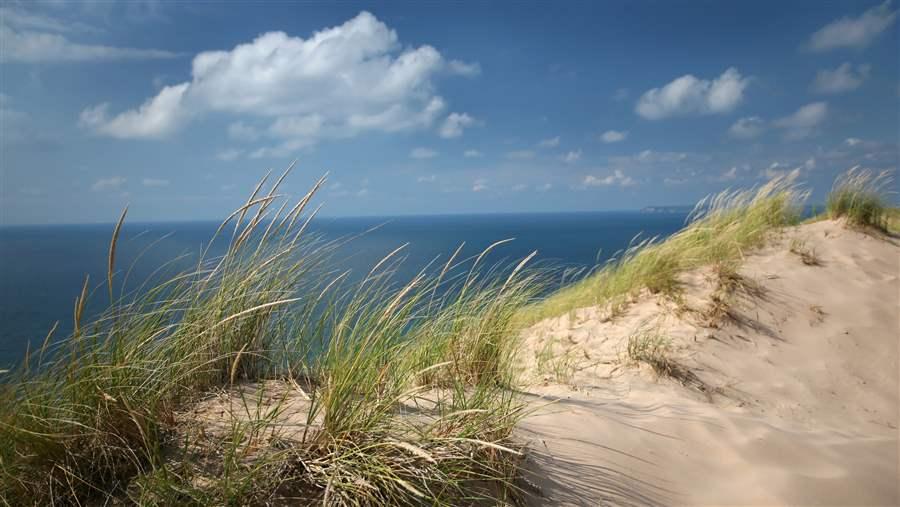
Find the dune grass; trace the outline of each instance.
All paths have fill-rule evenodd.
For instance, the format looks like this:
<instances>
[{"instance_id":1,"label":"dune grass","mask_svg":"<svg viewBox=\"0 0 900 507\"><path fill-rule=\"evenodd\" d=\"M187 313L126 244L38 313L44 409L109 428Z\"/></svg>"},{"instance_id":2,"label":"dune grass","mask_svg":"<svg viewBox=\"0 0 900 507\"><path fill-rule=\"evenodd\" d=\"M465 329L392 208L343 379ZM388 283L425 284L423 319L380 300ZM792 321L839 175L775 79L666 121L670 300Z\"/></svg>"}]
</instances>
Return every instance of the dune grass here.
<instances>
[{"instance_id":1,"label":"dune grass","mask_svg":"<svg viewBox=\"0 0 900 507\"><path fill-rule=\"evenodd\" d=\"M522 414L522 405L509 388L516 339L513 318L538 292L538 279L524 269L528 258L506 270L483 270L484 255L462 262L455 253L435 275L425 271L401 285L393 275L403 252L395 251L357 282L333 270L330 260L335 245L309 238L306 231L315 212L305 213L322 180L293 206L276 192L287 171L263 194L264 178L246 202L221 225L214 239L229 244L225 256L201 259L196 268L151 287L141 287L118 298L98 319L84 323L84 304L93 292L87 279L74 307L74 334L56 341L51 335L13 371L0 376L0 505L93 504L127 501L143 505L245 505L302 502L342 505L460 504L506 501L517 493L513 479L520 456L510 432ZM222 413L224 433L214 438L193 435L179 427L179 416L209 393L274 382L304 396L302 421L284 419L292 407L286 396L261 395L254 405L240 389L245 413ZM106 285L113 298L116 247L124 212L112 236Z\"/></svg>"},{"instance_id":2,"label":"dune grass","mask_svg":"<svg viewBox=\"0 0 900 507\"><path fill-rule=\"evenodd\" d=\"M897 228L898 213L889 207L887 187L891 184L892 179L890 171L884 171L877 173L868 169L862 169L857 166L849 170L838 178L827 198L825 214L832 219L845 218L849 225L857 227L870 227L883 231Z\"/></svg>"},{"instance_id":3,"label":"dune grass","mask_svg":"<svg viewBox=\"0 0 900 507\"><path fill-rule=\"evenodd\" d=\"M677 277L681 272L707 265L724 265L736 262L749 250L761 246L766 241L768 233L777 228L796 223L800 217L801 205L807 194L797 189L790 177L779 177L755 190L727 191L703 200L694 209L685 228L661 242L654 238L638 241L593 273L579 281L522 310L516 319L517 325L526 326L549 317L558 316L577 308L592 306L605 306L612 316L619 314L629 302L643 290L677 298L680 290Z\"/></svg>"}]
</instances>

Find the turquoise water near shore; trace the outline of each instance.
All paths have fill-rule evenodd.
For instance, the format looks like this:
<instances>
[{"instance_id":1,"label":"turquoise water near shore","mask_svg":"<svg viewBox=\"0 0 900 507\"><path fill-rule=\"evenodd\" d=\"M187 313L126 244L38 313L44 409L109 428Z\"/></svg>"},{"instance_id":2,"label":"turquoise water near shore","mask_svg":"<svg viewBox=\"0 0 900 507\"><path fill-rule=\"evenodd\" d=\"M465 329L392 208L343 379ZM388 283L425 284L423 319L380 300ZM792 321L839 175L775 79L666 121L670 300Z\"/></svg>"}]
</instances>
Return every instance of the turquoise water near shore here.
<instances>
[{"instance_id":1,"label":"turquoise water near shore","mask_svg":"<svg viewBox=\"0 0 900 507\"><path fill-rule=\"evenodd\" d=\"M644 213L633 211L614 212L325 218L314 221L310 230L327 240L357 236L342 247L335 257L336 269L365 273L382 257L404 243L406 259L397 272L399 279L408 279L436 257L446 258L464 241L463 255L474 255L497 240L516 238L493 252L489 262L514 261L538 250L537 261L560 268L557 284L565 283L563 274L586 270L601 263L633 241L635 237L666 236L683 228L686 213ZM58 321L57 338L72 331L72 308L86 275L90 277L92 287L98 287L105 281L108 243L113 227L110 223L85 225L19 226L0 228L0 369L22 359L28 342L39 347L48 330ZM126 287L135 288L163 264L180 257L169 269L186 268L196 261L201 250L218 226L218 222L186 222L182 223L126 223L122 231L117 254L118 280L122 281L132 265ZM104 289L96 291L87 310L88 315L99 313L107 303ZM211 255L224 245L212 245Z\"/></svg>"}]
</instances>

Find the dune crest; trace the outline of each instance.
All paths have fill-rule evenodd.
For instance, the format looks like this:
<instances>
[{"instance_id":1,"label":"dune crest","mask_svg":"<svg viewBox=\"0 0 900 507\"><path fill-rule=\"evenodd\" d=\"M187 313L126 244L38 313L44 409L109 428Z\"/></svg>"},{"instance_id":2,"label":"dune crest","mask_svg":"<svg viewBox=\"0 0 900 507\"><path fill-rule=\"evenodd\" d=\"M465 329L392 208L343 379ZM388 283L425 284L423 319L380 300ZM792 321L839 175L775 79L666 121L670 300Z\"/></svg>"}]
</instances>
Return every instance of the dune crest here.
<instances>
[{"instance_id":1,"label":"dune crest","mask_svg":"<svg viewBox=\"0 0 900 507\"><path fill-rule=\"evenodd\" d=\"M683 293L676 301L643 291L620 315L611 315L602 308L583 308L558 318L545 320L527 329L520 359L535 413L523 421L519 435L530 442L529 474L534 504L561 505L898 505L898 352L900 293L900 247L894 238L864 234L835 221L822 221L781 230L766 247L746 255L735 271L712 266L680 275Z\"/></svg>"}]
</instances>

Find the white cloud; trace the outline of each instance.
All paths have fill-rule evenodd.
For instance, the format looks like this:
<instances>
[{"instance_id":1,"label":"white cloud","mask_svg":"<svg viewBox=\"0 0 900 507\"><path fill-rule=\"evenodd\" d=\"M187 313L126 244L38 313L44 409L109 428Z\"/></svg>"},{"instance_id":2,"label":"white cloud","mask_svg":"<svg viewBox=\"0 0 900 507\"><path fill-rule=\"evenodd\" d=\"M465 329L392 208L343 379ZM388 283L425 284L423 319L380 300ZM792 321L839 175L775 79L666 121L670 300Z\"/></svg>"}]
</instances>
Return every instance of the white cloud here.
<instances>
[{"instance_id":1,"label":"white cloud","mask_svg":"<svg viewBox=\"0 0 900 507\"><path fill-rule=\"evenodd\" d=\"M464 157L469 158L479 158L483 156L482 152L478 150L473 149L469 149L464 152Z\"/></svg>"},{"instance_id":2,"label":"white cloud","mask_svg":"<svg viewBox=\"0 0 900 507\"><path fill-rule=\"evenodd\" d=\"M741 139L751 139L759 136L765 129L765 122L760 118L756 116L750 116L752 117L739 118L729 129L729 135L734 138Z\"/></svg>"},{"instance_id":3,"label":"white cloud","mask_svg":"<svg viewBox=\"0 0 900 507\"><path fill-rule=\"evenodd\" d=\"M544 183L546 184L539 185L534 188L539 192L546 192L552 189L553 185L549 183Z\"/></svg>"},{"instance_id":4,"label":"white cloud","mask_svg":"<svg viewBox=\"0 0 900 507\"><path fill-rule=\"evenodd\" d=\"M818 72L811 87L814 92L822 94L835 94L853 90L860 87L868 77L871 70L871 65L857 65L855 71L849 62L845 62L833 70L825 69Z\"/></svg>"},{"instance_id":5,"label":"white cloud","mask_svg":"<svg viewBox=\"0 0 900 507\"><path fill-rule=\"evenodd\" d=\"M439 135L444 139L455 138L461 136L465 128L472 126L476 123L475 119L466 113L451 113L445 120L439 130Z\"/></svg>"},{"instance_id":6,"label":"white cloud","mask_svg":"<svg viewBox=\"0 0 900 507\"><path fill-rule=\"evenodd\" d=\"M823 102L815 102L802 107L792 114L774 121L775 126L786 130L786 138L794 140L804 138L808 136L823 122L827 115L827 103Z\"/></svg>"},{"instance_id":7,"label":"white cloud","mask_svg":"<svg viewBox=\"0 0 900 507\"><path fill-rule=\"evenodd\" d=\"M603 177L599 177L592 175L585 176L582 183L585 187L608 186L617 185L623 187L631 186L637 183L630 176L626 176L621 170L616 170L611 174Z\"/></svg>"},{"instance_id":8,"label":"white cloud","mask_svg":"<svg viewBox=\"0 0 900 507\"><path fill-rule=\"evenodd\" d=\"M216 156L217 159L228 162L233 161L239 158L243 154L243 150L233 149L227 149L217 153Z\"/></svg>"},{"instance_id":9,"label":"white cloud","mask_svg":"<svg viewBox=\"0 0 900 507\"><path fill-rule=\"evenodd\" d=\"M583 152L579 149L579 150L570 151L561 157L561 160L566 163L574 163L580 160Z\"/></svg>"},{"instance_id":10,"label":"white cloud","mask_svg":"<svg viewBox=\"0 0 900 507\"><path fill-rule=\"evenodd\" d=\"M531 159L535 157L535 152L531 150L518 150L516 151L511 151L506 154L507 158L520 160Z\"/></svg>"},{"instance_id":11,"label":"white cloud","mask_svg":"<svg viewBox=\"0 0 900 507\"><path fill-rule=\"evenodd\" d=\"M886 30L896 21L897 11L891 9L892 5L891 0L887 0L883 3L869 9L857 18L844 17L828 24L812 34L808 43L808 48L814 51L826 51L841 48L861 49L867 46L879 35Z\"/></svg>"},{"instance_id":12,"label":"white cloud","mask_svg":"<svg viewBox=\"0 0 900 507\"><path fill-rule=\"evenodd\" d=\"M804 168L808 171L816 168L817 163L815 158L811 157L805 161L804 164Z\"/></svg>"},{"instance_id":13,"label":"white cloud","mask_svg":"<svg viewBox=\"0 0 900 507\"><path fill-rule=\"evenodd\" d=\"M96 28L80 22L69 20L64 21L53 17L38 13L28 11L15 7L0 7L0 19L2 23L21 30L31 30L55 32L88 32L95 33L99 31Z\"/></svg>"},{"instance_id":14,"label":"white cloud","mask_svg":"<svg viewBox=\"0 0 900 507\"><path fill-rule=\"evenodd\" d=\"M472 189L473 192L480 192L488 189L487 180L483 178L479 178L474 181Z\"/></svg>"},{"instance_id":15,"label":"white cloud","mask_svg":"<svg viewBox=\"0 0 900 507\"><path fill-rule=\"evenodd\" d=\"M99 192L111 190L119 190L126 181L126 178L118 176L108 178L103 178L99 179L92 184L91 189L96 192Z\"/></svg>"},{"instance_id":16,"label":"white cloud","mask_svg":"<svg viewBox=\"0 0 900 507\"><path fill-rule=\"evenodd\" d=\"M469 63L458 60L451 60L447 66L449 71L452 73L468 77L478 76L481 72L481 66L477 63Z\"/></svg>"},{"instance_id":17,"label":"white cloud","mask_svg":"<svg viewBox=\"0 0 900 507\"><path fill-rule=\"evenodd\" d=\"M561 140L560 135L552 138L542 140L538 143L538 147L543 148L551 148L559 146Z\"/></svg>"},{"instance_id":18,"label":"white cloud","mask_svg":"<svg viewBox=\"0 0 900 507\"><path fill-rule=\"evenodd\" d=\"M362 12L343 24L316 32L306 39L290 36L283 32L269 32L227 51L208 51L197 54L193 61L190 81L163 89L159 96L148 101L139 109L127 111L110 119L86 124L102 133L118 137L157 137L170 133L185 124L188 119L210 112L220 112L271 119L271 125L264 135L281 144L266 150L257 150L260 156L283 154L322 140L350 137L366 131L392 132L428 128L446 107L444 101L435 91L434 79L448 65L436 49L427 45L416 48L402 46L396 32L367 12Z\"/></svg>"},{"instance_id":19,"label":"white cloud","mask_svg":"<svg viewBox=\"0 0 900 507\"><path fill-rule=\"evenodd\" d=\"M618 101L623 101L628 99L630 95L630 90L627 88L618 88L613 95L613 100Z\"/></svg>"},{"instance_id":20,"label":"white cloud","mask_svg":"<svg viewBox=\"0 0 900 507\"><path fill-rule=\"evenodd\" d=\"M609 130L600 135L601 141L608 144L620 142L626 139L628 135L628 131Z\"/></svg>"},{"instance_id":21,"label":"white cloud","mask_svg":"<svg viewBox=\"0 0 900 507\"><path fill-rule=\"evenodd\" d=\"M514 192L521 192L527 189L528 187L529 186L523 183L517 183L510 188Z\"/></svg>"},{"instance_id":22,"label":"white cloud","mask_svg":"<svg viewBox=\"0 0 900 507\"><path fill-rule=\"evenodd\" d=\"M144 178L142 181L142 185L146 187L162 187L170 185L170 180L165 179Z\"/></svg>"},{"instance_id":23,"label":"white cloud","mask_svg":"<svg viewBox=\"0 0 900 507\"><path fill-rule=\"evenodd\" d=\"M417 178L417 182L420 183L431 183L436 181L436 176L434 175L428 175L426 176L420 176Z\"/></svg>"},{"instance_id":24,"label":"white cloud","mask_svg":"<svg viewBox=\"0 0 900 507\"><path fill-rule=\"evenodd\" d=\"M714 114L730 112L742 102L744 91L749 83L750 78L743 78L735 68L730 68L714 80L701 80L689 74L680 77L660 88L654 88L644 93L638 101L635 112L646 119L657 120L669 117L696 114Z\"/></svg>"},{"instance_id":25,"label":"white cloud","mask_svg":"<svg viewBox=\"0 0 900 507\"><path fill-rule=\"evenodd\" d=\"M157 96L147 101L136 110L127 111L113 118L108 118L108 104L104 103L94 107L83 110L80 115L79 126L92 129L98 133L118 138L157 138L162 137L174 131L187 119L188 115L182 103L183 98L188 88L188 83L183 83L179 85L164 87Z\"/></svg>"},{"instance_id":26,"label":"white cloud","mask_svg":"<svg viewBox=\"0 0 900 507\"><path fill-rule=\"evenodd\" d=\"M412 149L409 155L410 158L417 159L428 159L436 157L439 154L435 151L427 148L421 147L417 147Z\"/></svg>"},{"instance_id":27,"label":"white cloud","mask_svg":"<svg viewBox=\"0 0 900 507\"><path fill-rule=\"evenodd\" d=\"M0 61L34 63L106 61L120 60L172 58L180 55L174 52L156 49L144 49L77 43L60 33L87 32L97 32L94 28L76 21L63 20L13 7L1 7L0 14Z\"/></svg>"},{"instance_id":28,"label":"white cloud","mask_svg":"<svg viewBox=\"0 0 900 507\"><path fill-rule=\"evenodd\" d=\"M851 137L844 140L845 144L852 147L857 145L863 143L863 140L856 138Z\"/></svg>"},{"instance_id":29,"label":"white cloud","mask_svg":"<svg viewBox=\"0 0 900 507\"><path fill-rule=\"evenodd\" d=\"M765 169L760 171L758 176L761 179L769 180L778 177L785 177L792 180L797 178L800 174L802 168L798 167L792 170L789 170L782 164L775 162Z\"/></svg>"}]
</instances>

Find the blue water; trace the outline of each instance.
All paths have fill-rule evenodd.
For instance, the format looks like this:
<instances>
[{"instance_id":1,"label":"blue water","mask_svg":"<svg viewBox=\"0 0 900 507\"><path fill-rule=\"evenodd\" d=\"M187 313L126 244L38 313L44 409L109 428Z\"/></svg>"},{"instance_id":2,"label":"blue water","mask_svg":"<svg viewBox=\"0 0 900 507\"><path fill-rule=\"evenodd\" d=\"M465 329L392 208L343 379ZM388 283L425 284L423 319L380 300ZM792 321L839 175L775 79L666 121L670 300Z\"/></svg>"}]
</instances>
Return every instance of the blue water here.
<instances>
[{"instance_id":1,"label":"blue water","mask_svg":"<svg viewBox=\"0 0 900 507\"><path fill-rule=\"evenodd\" d=\"M537 249L537 261L558 267L589 270L623 248L639 233L644 237L667 236L684 226L685 213L653 214L634 212L597 212L593 213L514 214L319 219L310 228L326 240L350 237L380 226L355 238L344 246L337 257L338 267L364 273L385 255L404 243L409 243L398 277L408 279L435 257L446 258L464 241L463 255L475 255L495 241L510 238L516 239L497 248L491 262L519 260ZM59 321L56 337L64 336L72 331L72 308L87 274L91 288L98 288L86 313L98 313L106 303L105 286L108 243L112 232L112 225L61 225L57 226L21 226L0 228L0 369L23 358L27 342L38 348L54 322ZM129 288L136 287L162 265L176 257L185 256L171 268L187 267L211 237L219 223L184 223L124 224L120 238L116 262L121 282L132 265L127 282Z\"/></svg>"}]
</instances>

